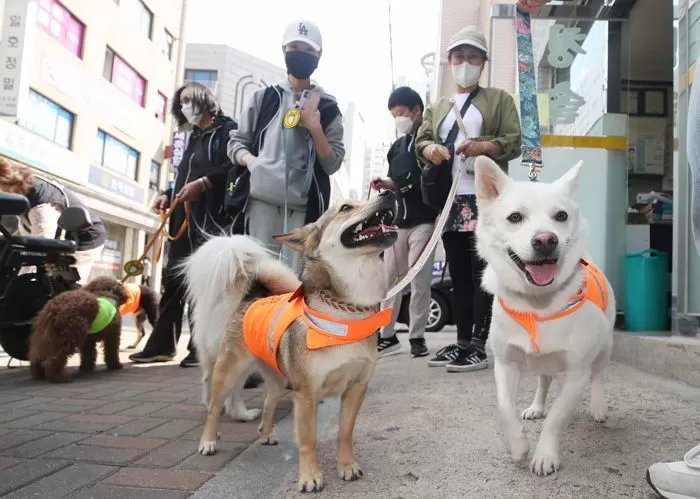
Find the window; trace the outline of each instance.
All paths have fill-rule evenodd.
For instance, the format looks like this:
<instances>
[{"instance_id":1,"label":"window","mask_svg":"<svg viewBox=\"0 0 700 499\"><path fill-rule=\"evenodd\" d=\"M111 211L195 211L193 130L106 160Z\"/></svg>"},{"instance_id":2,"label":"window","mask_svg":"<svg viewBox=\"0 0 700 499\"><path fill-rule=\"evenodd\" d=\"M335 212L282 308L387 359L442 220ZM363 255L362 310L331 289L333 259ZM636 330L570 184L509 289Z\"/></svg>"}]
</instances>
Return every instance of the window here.
<instances>
[{"instance_id":1,"label":"window","mask_svg":"<svg viewBox=\"0 0 700 499\"><path fill-rule=\"evenodd\" d=\"M119 3L128 15L136 25L139 32L141 32L146 37L150 39L152 38L152 31L153 15L143 2L142 0L120 0Z\"/></svg>"},{"instance_id":2,"label":"window","mask_svg":"<svg viewBox=\"0 0 700 499\"><path fill-rule=\"evenodd\" d=\"M131 179L136 179L139 156L138 152L122 142L101 130L97 130L95 154L93 162L123 175Z\"/></svg>"},{"instance_id":3,"label":"window","mask_svg":"<svg viewBox=\"0 0 700 499\"><path fill-rule=\"evenodd\" d=\"M149 180L149 189L156 191L160 190L158 189L160 173L161 165L155 161L151 161L151 164Z\"/></svg>"},{"instance_id":4,"label":"window","mask_svg":"<svg viewBox=\"0 0 700 499\"><path fill-rule=\"evenodd\" d=\"M103 70L103 76L111 82L139 105L144 106L145 96L145 79L138 74L133 68L107 46L105 56L105 60Z\"/></svg>"},{"instance_id":5,"label":"window","mask_svg":"<svg viewBox=\"0 0 700 499\"><path fill-rule=\"evenodd\" d=\"M162 50L162 53L166 55L170 61L172 59L172 55L174 43L174 39L173 35L169 33L166 28L164 31L164 42Z\"/></svg>"},{"instance_id":6,"label":"window","mask_svg":"<svg viewBox=\"0 0 700 499\"><path fill-rule=\"evenodd\" d=\"M208 70L186 70L185 75L185 80L200 81L198 82L207 81L217 81L217 72Z\"/></svg>"},{"instance_id":7,"label":"window","mask_svg":"<svg viewBox=\"0 0 700 499\"><path fill-rule=\"evenodd\" d=\"M37 4L37 25L72 53L78 57L82 57L82 52L84 29L84 25L64 7L57 0L39 0Z\"/></svg>"},{"instance_id":8,"label":"window","mask_svg":"<svg viewBox=\"0 0 700 499\"><path fill-rule=\"evenodd\" d=\"M155 117L159 120L164 123L166 118L167 106L167 97L163 94L161 92L157 92L155 103Z\"/></svg>"},{"instance_id":9,"label":"window","mask_svg":"<svg viewBox=\"0 0 700 499\"><path fill-rule=\"evenodd\" d=\"M67 149L71 148L73 128L73 123L76 116L52 101L35 92L30 89L27 111L24 119L22 125L29 130Z\"/></svg>"}]
</instances>

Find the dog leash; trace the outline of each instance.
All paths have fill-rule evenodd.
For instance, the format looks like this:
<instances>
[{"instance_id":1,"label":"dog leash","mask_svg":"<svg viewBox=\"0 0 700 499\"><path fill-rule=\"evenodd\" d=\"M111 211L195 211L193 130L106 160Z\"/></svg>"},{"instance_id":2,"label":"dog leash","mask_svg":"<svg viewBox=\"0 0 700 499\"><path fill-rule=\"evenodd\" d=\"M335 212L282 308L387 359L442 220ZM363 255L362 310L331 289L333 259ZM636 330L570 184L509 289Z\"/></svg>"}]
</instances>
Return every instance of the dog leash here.
<instances>
[{"instance_id":1,"label":"dog leash","mask_svg":"<svg viewBox=\"0 0 700 499\"><path fill-rule=\"evenodd\" d=\"M138 259L129 261L124 264L125 275L120 282L123 283L130 277L134 277L142 274L143 270L143 261L154 246L158 241L158 247L154 259L154 263L158 263L162 255L163 246L162 241L163 234L166 234L166 223L180 200L176 197L168 210L160 210L161 223L157 229L141 255ZM185 201L185 219L178 231L174 236L167 233L168 240L173 241L180 239L188 229L191 212L191 202Z\"/></svg>"},{"instance_id":2,"label":"dog leash","mask_svg":"<svg viewBox=\"0 0 700 499\"><path fill-rule=\"evenodd\" d=\"M536 83L531 31L531 19L529 13L516 9L516 35L518 59L519 93L521 125L522 148L521 165L528 168L528 180L535 182L543 166L540 134Z\"/></svg>"}]
</instances>

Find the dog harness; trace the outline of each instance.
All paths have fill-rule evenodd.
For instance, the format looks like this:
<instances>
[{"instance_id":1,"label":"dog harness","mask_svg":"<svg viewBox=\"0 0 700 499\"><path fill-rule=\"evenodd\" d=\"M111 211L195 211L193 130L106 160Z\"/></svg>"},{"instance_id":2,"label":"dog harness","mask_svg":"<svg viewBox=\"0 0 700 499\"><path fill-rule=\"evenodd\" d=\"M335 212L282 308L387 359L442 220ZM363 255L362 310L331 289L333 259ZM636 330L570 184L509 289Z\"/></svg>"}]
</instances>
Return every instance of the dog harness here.
<instances>
[{"instance_id":1,"label":"dog harness","mask_svg":"<svg viewBox=\"0 0 700 499\"><path fill-rule=\"evenodd\" d=\"M391 322L392 308L386 308L365 319L355 320L342 320L311 310L307 305L300 290L293 293L271 296L257 300L249 307L244 316L243 323L244 340L249 350L258 358L285 376L280 369L278 361L278 350L282 337L295 320L302 320L307 328L306 337L306 345L309 350L316 350L328 347L344 345L360 341L372 335L380 328L387 325Z\"/></svg>"},{"instance_id":2,"label":"dog harness","mask_svg":"<svg viewBox=\"0 0 700 499\"><path fill-rule=\"evenodd\" d=\"M575 295L569 299L569 302L563 311L550 316L542 317L532 313L519 312L508 308L500 297L498 299L500 305L506 312L528 332L535 352L539 352L539 346L537 340L537 323L552 320L563 317L572 313L579 309L588 300L605 312L608 306L608 291L605 279L603 273L594 265L582 259L580 263L585 277L583 285Z\"/></svg>"},{"instance_id":3,"label":"dog harness","mask_svg":"<svg viewBox=\"0 0 700 499\"><path fill-rule=\"evenodd\" d=\"M127 315L135 312L139 309L140 305L141 293L141 289L140 285L133 283L126 283L122 285L128 296L127 301L122 304L118 310L121 315Z\"/></svg>"},{"instance_id":4,"label":"dog harness","mask_svg":"<svg viewBox=\"0 0 700 499\"><path fill-rule=\"evenodd\" d=\"M90 334L98 333L105 329L113 320L117 314L117 307L113 299L101 296L97 297L98 309L98 313L87 332Z\"/></svg>"}]
</instances>

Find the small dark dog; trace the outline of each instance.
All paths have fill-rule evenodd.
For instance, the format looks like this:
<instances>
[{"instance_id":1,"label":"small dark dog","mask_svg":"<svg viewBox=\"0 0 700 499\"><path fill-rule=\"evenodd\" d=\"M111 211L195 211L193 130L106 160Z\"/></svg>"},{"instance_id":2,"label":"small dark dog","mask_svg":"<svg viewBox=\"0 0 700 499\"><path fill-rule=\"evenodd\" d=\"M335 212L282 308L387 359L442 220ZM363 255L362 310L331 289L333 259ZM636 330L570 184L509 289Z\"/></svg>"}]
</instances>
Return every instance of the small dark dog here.
<instances>
[{"instance_id":1,"label":"small dark dog","mask_svg":"<svg viewBox=\"0 0 700 499\"><path fill-rule=\"evenodd\" d=\"M134 283L126 283L122 285L128 296L127 301L118 308L121 316L134 313L134 319L137 332L137 338L135 342L127 348L134 349L138 345L145 335L145 330L144 325L147 319L153 329L157 320L160 297L158 293L153 289L147 286Z\"/></svg>"},{"instance_id":2,"label":"small dark dog","mask_svg":"<svg viewBox=\"0 0 700 499\"><path fill-rule=\"evenodd\" d=\"M64 292L51 299L37 315L29 344L30 373L34 379L46 379L56 382L71 380L65 369L69 356L79 352L81 356L80 372L92 372L95 368L98 342L103 341L105 363L109 371L123 368L119 359L119 350L122 321L118 309L128 298L126 291L118 281L110 277L98 277L79 289Z\"/></svg>"}]
</instances>

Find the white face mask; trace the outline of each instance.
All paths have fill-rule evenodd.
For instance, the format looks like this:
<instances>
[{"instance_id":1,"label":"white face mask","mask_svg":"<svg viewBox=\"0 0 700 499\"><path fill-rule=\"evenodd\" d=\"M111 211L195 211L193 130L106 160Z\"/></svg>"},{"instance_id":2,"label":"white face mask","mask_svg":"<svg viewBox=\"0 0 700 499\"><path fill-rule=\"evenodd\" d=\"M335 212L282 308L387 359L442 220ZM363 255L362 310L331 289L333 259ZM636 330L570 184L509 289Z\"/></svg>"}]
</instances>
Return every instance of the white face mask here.
<instances>
[{"instance_id":1,"label":"white face mask","mask_svg":"<svg viewBox=\"0 0 700 499\"><path fill-rule=\"evenodd\" d=\"M405 116L399 116L395 118L395 125L397 130L399 134L405 135L411 132L413 128L414 122L412 118Z\"/></svg>"},{"instance_id":2,"label":"white face mask","mask_svg":"<svg viewBox=\"0 0 700 499\"><path fill-rule=\"evenodd\" d=\"M193 104L189 102L185 104L182 104L181 109L182 114L187 120L190 124L195 125L201 121L202 117L202 113L196 113Z\"/></svg>"},{"instance_id":3,"label":"white face mask","mask_svg":"<svg viewBox=\"0 0 700 499\"><path fill-rule=\"evenodd\" d=\"M451 66L452 73L454 81L462 88L468 88L477 84L481 75L482 69L482 65L473 65L466 62L455 66Z\"/></svg>"}]
</instances>

